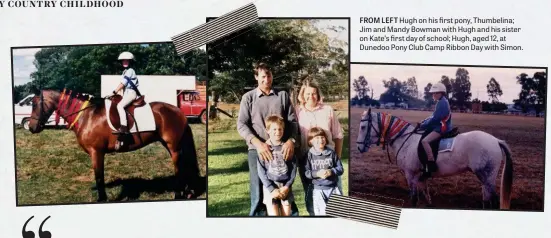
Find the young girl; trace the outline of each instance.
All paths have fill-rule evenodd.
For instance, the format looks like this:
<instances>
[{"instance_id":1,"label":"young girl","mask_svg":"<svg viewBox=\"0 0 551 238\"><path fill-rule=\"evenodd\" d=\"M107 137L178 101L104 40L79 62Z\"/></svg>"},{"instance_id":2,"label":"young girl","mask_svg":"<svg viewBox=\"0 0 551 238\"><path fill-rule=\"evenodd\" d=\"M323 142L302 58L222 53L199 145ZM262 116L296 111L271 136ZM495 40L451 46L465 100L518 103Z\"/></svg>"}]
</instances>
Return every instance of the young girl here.
<instances>
[{"instance_id":1,"label":"young girl","mask_svg":"<svg viewBox=\"0 0 551 238\"><path fill-rule=\"evenodd\" d=\"M312 179L313 189L313 200L314 212L316 216L325 215L325 208L330 196L334 194L342 195L342 191L338 188L338 177L342 175L344 171L342 163L334 150L326 146L327 144L327 136L324 130L318 127L314 127L309 130L308 137L308 145L311 147L306 158L305 175L307 178Z\"/></svg>"},{"instance_id":2,"label":"young girl","mask_svg":"<svg viewBox=\"0 0 551 238\"><path fill-rule=\"evenodd\" d=\"M451 112L449 103L445 96L447 91L445 85L441 83L436 83L430 89L429 93L432 93L432 97L436 102L435 110L432 115L427 118L420 123L419 128L426 131L431 131L422 141L423 146L426 152L428 161L427 166L425 169L426 176L430 175L430 173L437 171L437 167L434 158L430 144L431 142L440 138L442 134L449 132L452 128Z\"/></svg>"},{"instance_id":3,"label":"young girl","mask_svg":"<svg viewBox=\"0 0 551 238\"><path fill-rule=\"evenodd\" d=\"M119 91L124 89L122 99L117 106L118 111L121 125L120 132L122 134L128 133L126 113L124 108L132 103L137 97L141 95L138 89L139 84L138 79L134 70L131 66L133 63L134 57L132 53L128 52L124 52L119 55L118 60L122 60L122 65L125 69L122 74L122 78L120 83L117 87L113 92L113 96L119 93Z\"/></svg>"},{"instance_id":4,"label":"young girl","mask_svg":"<svg viewBox=\"0 0 551 238\"><path fill-rule=\"evenodd\" d=\"M300 168L299 173L305 193L305 203L306 209L310 216L314 216L315 214L313 207L312 191L313 187L312 182L305 176L304 172L305 158L311 146L308 146L307 135L310 129L314 127L319 127L325 131L327 146L335 151L338 157L342 155L343 140L344 136L342 127L334 110L331 106L322 102L322 93L319 86L315 83L311 82L312 78L306 80L298 95L299 104L295 108L295 110L300 130L301 136L300 150L297 152L299 156L299 164ZM342 192L342 180L339 176L338 183L338 187Z\"/></svg>"}]
</instances>

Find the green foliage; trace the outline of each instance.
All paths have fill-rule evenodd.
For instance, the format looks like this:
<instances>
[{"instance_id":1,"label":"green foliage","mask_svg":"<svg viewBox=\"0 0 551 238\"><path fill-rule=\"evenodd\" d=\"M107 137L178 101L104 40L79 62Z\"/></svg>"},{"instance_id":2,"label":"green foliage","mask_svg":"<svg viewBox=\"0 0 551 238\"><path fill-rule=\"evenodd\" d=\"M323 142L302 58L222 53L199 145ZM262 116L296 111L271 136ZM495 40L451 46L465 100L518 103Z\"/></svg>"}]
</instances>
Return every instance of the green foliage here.
<instances>
[{"instance_id":1,"label":"green foliage","mask_svg":"<svg viewBox=\"0 0 551 238\"><path fill-rule=\"evenodd\" d=\"M359 76L358 79L354 79L353 85L353 89L356 93L356 97L360 100L361 100L367 97L368 98L369 98L371 90L368 86L368 82L364 76L362 75L363 76Z\"/></svg>"},{"instance_id":2,"label":"green foliage","mask_svg":"<svg viewBox=\"0 0 551 238\"><path fill-rule=\"evenodd\" d=\"M456 72L455 78L451 78L446 75L442 75L439 81L445 85L450 104L453 109L467 109L474 103L482 103L482 111L500 111L507 110L507 104L499 102L498 97L503 95L499 82L493 77L490 79L486 87L490 102L486 101L481 101L477 98L471 101L472 93L469 72L464 68L458 68ZM433 84L429 82L423 89L423 98L419 100L416 80L414 76L405 81L400 81L392 76L389 80L383 80L386 91L382 93L379 100L383 103L396 103L407 102L410 107L431 107L435 103L429 91ZM538 112L545 110L547 85L547 79L546 72L537 72L531 77L525 73L520 74L517 78L517 83L522 85L518 100L514 100L515 105L523 109L524 112L531 110ZM352 83L353 89L358 95L351 100L352 105L357 105L362 104L362 97L368 89L367 87L368 83L362 75ZM372 105L370 102L364 105Z\"/></svg>"},{"instance_id":3,"label":"green foliage","mask_svg":"<svg viewBox=\"0 0 551 238\"><path fill-rule=\"evenodd\" d=\"M456 78L451 80L452 90L452 97L450 98L454 105L454 106L462 109L466 109L469 105L469 102L472 95L471 90L471 86L469 73L466 69L462 68L458 68L456 72Z\"/></svg>"},{"instance_id":4,"label":"green foliage","mask_svg":"<svg viewBox=\"0 0 551 238\"><path fill-rule=\"evenodd\" d=\"M391 76L390 80L383 80L384 87L388 89L383 93L381 95L379 100L383 103L391 103L398 104L405 101L405 82L402 82L397 79Z\"/></svg>"},{"instance_id":5,"label":"green foliage","mask_svg":"<svg viewBox=\"0 0 551 238\"><path fill-rule=\"evenodd\" d=\"M424 99L426 103L425 104L426 107L429 108L435 103L434 99L433 99L431 94L429 92L432 85L431 83L428 83L426 87L424 89L424 94L423 99Z\"/></svg>"},{"instance_id":6,"label":"green foliage","mask_svg":"<svg viewBox=\"0 0 551 238\"><path fill-rule=\"evenodd\" d=\"M413 98L417 98L419 95L418 87L417 84L415 76L408 78L407 82L404 82L405 90L405 94Z\"/></svg>"},{"instance_id":7,"label":"green foliage","mask_svg":"<svg viewBox=\"0 0 551 238\"><path fill-rule=\"evenodd\" d=\"M499 102L498 97L502 96L503 94L500 85L494 77L492 77L487 85L487 92L489 97L492 102Z\"/></svg>"},{"instance_id":8,"label":"green foliage","mask_svg":"<svg viewBox=\"0 0 551 238\"><path fill-rule=\"evenodd\" d=\"M448 76L444 75L441 76L440 82L444 84L446 88L447 96L447 98L451 98L448 96L453 93L452 86L452 81ZM431 86L432 88L432 85ZM430 91L430 88L429 89Z\"/></svg>"},{"instance_id":9,"label":"green foliage","mask_svg":"<svg viewBox=\"0 0 551 238\"><path fill-rule=\"evenodd\" d=\"M476 98L471 101L471 104L476 103L480 103L482 106L482 111L491 112L501 112L508 109L507 105L505 103L496 101L482 101L477 98Z\"/></svg>"},{"instance_id":10,"label":"green foliage","mask_svg":"<svg viewBox=\"0 0 551 238\"><path fill-rule=\"evenodd\" d=\"M225 102L232 103L238 102L242 94L246 92L250 87L255 87L257 83L254 77L253 68L256 63L263 62L271 66L273 73L273 86L285 88L296 93L307 76L314 78L319 84L325 96L342 95L342 91L348 91L348 54L341 48L347 44L330 38L314 25L318 20L286 20L263 20L256 25L231 34L207 45L209 70L208 75L213 80L209 82L209 94L214 91L216 99L223 97ZM330 26L330 30L337 32L343 31L345 29Z\"/></svg>"},{"instance_id":11,"label":"green foliage","mask_svg":"<svg viewBox=\"0 0 551 238\"><path fill-rule=\"evenodd\" d=\"M206 53L201 49L194 50L181 57L177 55L173 44L169 43L153 44L104 45L82 46L73 46L46 48L42 49L35 54L34 66L38 69L30 75L32 81L23 87L16 87L14 97L19 97L22 93L35 92L40 89L46 88L59 89L68 88L72 90L99 96L101 88L101 75L112 74L122 74L123 68L117 59L119 54L126 50L133 53L136 59L133 67L138 75L195 75L199 81L206 81Z\"/></svg>"},{"instance_id":12,"label":"green foliage","mask_svg":"<svg viewBox=\"0 0 551 238\"><path fill-rule=\"evenodd\" d=\"M31 91L28 84L24 84L26 85L22 85L14 86L13 95L14 104L20 101L29 94L31 93Z\"/></svg>"},{"instance_id":13,"label":"green foliage","mask_svg":"<svg viewBox=\"0 0 551 238\"><path fill-rule=\"evenodd\" d=\"M545 110L546 104L547 78L547 73L543 71L534 73L533 77L531 77L525 73L520 74L517 78L517 83L522 85L521 90L519 93L519 98L514 101L515 105L520 106L524 112L528 111L529 109L533 109L538 112Z\"/></svg>"},{"instance_id":14,"label":"green foliage","mask_svg":"<svg viewBox=\"0 0 551 238\"><path fill-rule=\"evenodd\" d=\"M506 104L501 102L496 102L498 101L493 102L483 101L482 104L482 109L483 111L496 112L500 112L504 110L507 110L508 108Z\"/></svg>"},{"instance_id":15,"label":"green foliage","mask_svg":"<svg viewBox=\"0 0 551 238\"><path fill-rule=\"evenodd\" d=\"M372 98L373 93L373 89L369 87L369 83L363 75L362 75L355 79L354 80L352 84L352 91L353 89L356 93L356 97L355 95L351 100L351 105L357 105L376 106L376 107L380 106L380 103Z\"/></svg>"}]
</instances>

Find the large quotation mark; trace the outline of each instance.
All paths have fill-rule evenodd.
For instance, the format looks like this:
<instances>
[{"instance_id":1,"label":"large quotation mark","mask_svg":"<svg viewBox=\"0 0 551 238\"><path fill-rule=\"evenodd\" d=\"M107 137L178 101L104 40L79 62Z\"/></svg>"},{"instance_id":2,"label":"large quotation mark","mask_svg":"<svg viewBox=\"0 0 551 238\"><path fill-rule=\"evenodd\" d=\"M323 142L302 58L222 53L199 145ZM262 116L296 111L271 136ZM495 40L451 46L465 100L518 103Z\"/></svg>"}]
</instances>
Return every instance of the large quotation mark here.
<instances>
[{"instance_id":1,"label":"large quotation mark","mask_svg":"<svg viewBox=\"0 0 551 238\"><path fill-rule=\"evenodd\" d=\"M31 216L25 223L22 229L22 234L23 238L35 238L35 233L32 231L26 231L26 227L28 223L34 216ZM39 233L38 237L41 238L51 238L52 236L50 232L48 231L42 231L42 228L44 224L50 217L49 215L40 225L39 229Z\"/></svg>"}]
</instances>

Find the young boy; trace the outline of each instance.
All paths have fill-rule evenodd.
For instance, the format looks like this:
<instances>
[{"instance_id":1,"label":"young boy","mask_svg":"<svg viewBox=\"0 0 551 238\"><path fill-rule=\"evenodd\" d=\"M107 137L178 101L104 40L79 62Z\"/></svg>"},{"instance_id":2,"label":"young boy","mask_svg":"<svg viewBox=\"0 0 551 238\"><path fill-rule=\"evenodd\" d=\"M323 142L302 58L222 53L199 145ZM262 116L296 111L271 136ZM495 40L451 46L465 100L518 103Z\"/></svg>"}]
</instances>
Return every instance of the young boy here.
<instances>
[{"instance_id":1,"label":"young boy","mask_svg":"<svg viewBox=\"0 0 551 238\"><path fill-rule=\"evenodd\" d=\"M313 194L313 200L314 212L316 216L325 215L326 205L331 195L334 194L342 195L342 191L340 191L337 185L338 177L342 175L344 171L342 163L335 151L328 147L326 147L327 141L327 137L325 131L318 127L314 127L309 130L308 137L308 144L311 148L309 149L305 167L305 175L307 178L312 179L312 184L314 185Z\"/></svg>"},{"instance_id":2,"label":"young boy","mask_svg":"<svg viewBox=\"0 0 551 238\"><path fill-rule=\"evenodd\" d=\"M295 178L297 168L295 156L285 162L282 151L283 142L281 141L284 131L284 121L282 117L277 115L273 115L266 118L265 122L267 134L269 135L269 139L265 142L271 147L272 155L272 160L265 161L259 157L257 168L259 177L263 184L263 203L266 204L268 216L291 216L291 205L294 199L291 188ZM282 213L279 212L281 208Z\"/></svg>"}]
</instances>

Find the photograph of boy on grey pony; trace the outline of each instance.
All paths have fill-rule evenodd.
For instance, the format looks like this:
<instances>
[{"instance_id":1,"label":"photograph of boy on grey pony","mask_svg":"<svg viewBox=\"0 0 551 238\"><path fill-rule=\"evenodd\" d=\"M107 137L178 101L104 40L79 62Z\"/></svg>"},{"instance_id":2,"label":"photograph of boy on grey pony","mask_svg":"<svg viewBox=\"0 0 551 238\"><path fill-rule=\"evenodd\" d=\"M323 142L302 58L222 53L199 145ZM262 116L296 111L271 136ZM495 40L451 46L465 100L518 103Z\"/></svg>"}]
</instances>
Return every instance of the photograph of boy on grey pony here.
<instances>
[{"instance_id":1,"label":"photograph of boy on grey pony","mask_svg":"<svg viewBox=\"0 0 551 238\"><path fill-rule=\"evenodd\" d=\"M351 195L393 204L393 199L405 201L404 207L429 207L453 209L466 209L544 211L545 120L547 73L545 68L516 68L444 66L353 64L351 68L353 90L351 102L351 135L357 142L351 145L350 188ZM420 91L416 85L424 86Z\"/></svg>"}]
</instances>

